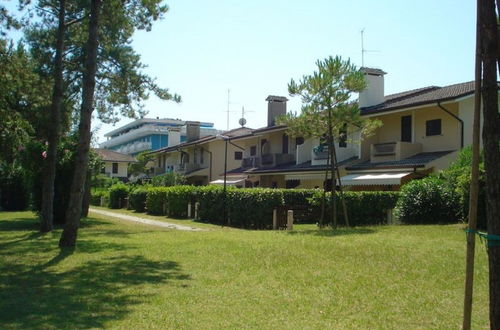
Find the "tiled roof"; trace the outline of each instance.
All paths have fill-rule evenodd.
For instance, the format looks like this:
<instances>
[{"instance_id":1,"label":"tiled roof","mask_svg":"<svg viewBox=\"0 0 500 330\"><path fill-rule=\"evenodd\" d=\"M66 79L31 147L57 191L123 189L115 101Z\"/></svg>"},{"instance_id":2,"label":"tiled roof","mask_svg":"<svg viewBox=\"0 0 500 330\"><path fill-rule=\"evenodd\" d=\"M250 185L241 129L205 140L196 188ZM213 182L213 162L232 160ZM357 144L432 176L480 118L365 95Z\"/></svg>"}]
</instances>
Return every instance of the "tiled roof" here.
<instances>
[{"instance_id":1,"label":"tiled roof","mask_svg":"<svg viewBox=\"0 0 500 330\"><path fill-rule=\"evenodd\" d=\"M312 171L323 171L327 169L327 165L311 165L311 161L310 161L299 164L292 163L288 164L284 164L273 167L269 167L265 168L264 167L258 168L254 168L246 170L240 168L232 171L240 170L244 170L243 171L248 174L267 173L284 172L299 172L303 171L307 172ZM339 167L344 166L356 160L358 157L354 157L347 159L340 162L338 164ZM239 173L238 171L234 173Z\"/></svg>"},{"instance_id":2,"label":"tiled roof","mask_svg":"<svg viewBox=\"0 0 500 330\"><path fill-rule=\"evenodd\" d=\"M423 152L407 158L397 161L390 161L371 163L373 162L368 161L360 163L347 167L346 169L351 171L356 170L379 169L390 168L406 168L425 167L426 164L430 162L446 155L454 151L440 151L438 152Z\"/></svg>"},{"instance_id":3,"label":"tiled roof","mask_svg":"<svg viewBox=\"0 0 500 330\"><path fill-rule=\"evenodd\" d=\"M136 162L135 158L129 155L113 151L108 149L96 148L94 149L93 149L103 161L116 162Z\"/></svg>"},{"instance_id":4,"label":"tiled roof","mask_svg":"<svg viewBox=\"0 0 500 330\"><path fill-rule=\"evenodd\" d=\"M431 86L404 92L386 96L384 102L374 106L361 108L361 114L366 115L378 113L416 106L430 104L438 102L447 101L469 95L474 93L474 81L464 83L456 84L443 87Z\"/></svg>"},{"instance_id":5,"label":"tiled roof","mask_svg":"<svg viewBox=\"0 0 500 330\"><path fill-rule=\"evenodd\" d=\"M384 75L387 73L383 71L383 70L375 68L363 67L362 68L361 66L360 71L366 74L373 75Z\"/></svg>"}]
</instances>

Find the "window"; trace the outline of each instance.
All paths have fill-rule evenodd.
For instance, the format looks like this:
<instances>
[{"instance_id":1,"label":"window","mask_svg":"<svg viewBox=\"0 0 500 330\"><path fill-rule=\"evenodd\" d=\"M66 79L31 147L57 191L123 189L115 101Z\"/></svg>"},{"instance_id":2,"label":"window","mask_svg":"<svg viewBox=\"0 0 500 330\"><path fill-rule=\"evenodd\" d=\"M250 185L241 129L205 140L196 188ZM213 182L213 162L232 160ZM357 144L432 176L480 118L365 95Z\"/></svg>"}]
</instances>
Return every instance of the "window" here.
<instances>
[{"instance_id":1,"label":"window","mask_svg":"<svg viewBox=\"0 0 500 330\"><path fill-rule=\"evenodd\" d=\"M256 154L256 146L251 146L250 149L250 156L255 156Z\"/></svg>"},{"instance_id":2,"label":"window","mask_svg":"<svg viewBox=\"0 0 500 330\"><path fill-rule=\"evenodd\" d=\"M117 174L118 172L118 163L112 163L112 172L113 174Z\"/></svg>"},{"instance_id":3,"label":"window","mask_svg":"<svg viewBox=\"0 0 500 330\"><path fill-rule=\"evenodd\" d=\"M426 136L430 136L441 135L441 119L436 119L434 120L430 120L426 121Z\"/></svg>"},{"instance_id":4,"label":"window","mask_svg":"<svg viewBox=\"0 0 500 330\"><path fill-rule=\"evenodd\" d=\"M234 155L234 159L237 160L242 160L243 156L243 153L240 151L235 151Z\"/></svg>"}]
</instances>

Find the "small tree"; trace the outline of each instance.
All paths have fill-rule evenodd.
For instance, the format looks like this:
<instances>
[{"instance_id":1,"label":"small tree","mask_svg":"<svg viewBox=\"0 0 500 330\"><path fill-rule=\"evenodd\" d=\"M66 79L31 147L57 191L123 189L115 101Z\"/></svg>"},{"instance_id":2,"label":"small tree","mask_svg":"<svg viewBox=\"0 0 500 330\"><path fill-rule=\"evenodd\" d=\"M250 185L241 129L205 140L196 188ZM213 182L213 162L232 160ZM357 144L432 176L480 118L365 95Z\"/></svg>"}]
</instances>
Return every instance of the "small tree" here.
<instances>
[{"instance_id":1,"label":"small tree","mask_svg":"<svg viewBox=\"0 0 500 330\"><path fill-rule=\"evenodd\" d=\"M335 228L337 224L337 209L335 195L336 176L338 172L335 147L335 141L346 140L347 136L356 132L360 133L360 136L367 135L380 125L380 121L372 121L361 118L357 102L352 100L352 93L360 93L366 86L364 75L349 60L345 61L339 56L334 58L330 56L323 60L318 60L316 64L318 69L311 75L305 75L298 83L292 79L288 85L288 89L291 96L301 96L303 104L300 115L290 113L280 118L278 123L288 125L289 135L323 139L328 149L327 169L324 177L328 179L328 172L331 172L332 188L332 223ZM320 223L323 227L324 210L324 196ZM344 202L344 215L347 216Z\"/></svg>"},{"instance_id":2,"label":"small tree","mask_svg":"<svg viewBox=\"0 0 500 330\"><path fill-rule=\"evenodd\" d=\"M147 174L149 170L148 163L154 159L154 155L149 153L148 150L137 155L136 160L137 158L137 162L133 163L131 163L128 167L128 172L129 176L137 176L141 174Z\"/></svg>"}]
</instances>

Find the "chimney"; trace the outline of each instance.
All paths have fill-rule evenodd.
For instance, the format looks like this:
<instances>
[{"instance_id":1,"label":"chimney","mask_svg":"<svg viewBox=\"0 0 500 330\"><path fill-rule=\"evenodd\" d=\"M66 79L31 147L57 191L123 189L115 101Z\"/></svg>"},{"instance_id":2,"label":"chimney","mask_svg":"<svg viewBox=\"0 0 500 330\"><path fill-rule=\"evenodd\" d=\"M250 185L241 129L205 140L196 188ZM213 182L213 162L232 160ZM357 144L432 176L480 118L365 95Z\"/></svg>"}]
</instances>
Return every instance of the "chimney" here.
<instances>
[{"instance_id":1,"label":"chimney","mask_svg":"<svg viewBox=\"0 0 500 330\"><path fill-rule=\"evenodd\" d=\"M197 140L200 138L200 122L196 121L186 121L186 128L187 142L189 142Z\"/></svg>"},{"instance_id":2,"label":"chimney","mask_svg":"<svg viewBox=\"0 0 500 330\"><path fill-rule=\"evenodd\" d=\"M275 121L277 116L286 114L286 103L288 100L286 97L269 95L266 99L267 102L268 100L268 118L267 125L268 127L273 126L275 126Z\"/></svg>"},{"instance_id":3,"label":"chimney","mask_svg":"<svg viewBox=\"0 0 500 330\"><path fill-rule=\"evenodd\" d=\"M169 127L168 130L168 145L166 146L171 147L180 144L181 132L181 128L179 127Z\"/></svg>"},{"instance_id":4,"label":"chimney","mask_svg":"<svg viewBox=\"0 0 500 330\"><path fill-rule=\"evenodd\" d=\"M367 85L366 89L359 93L359 104L360 108L374 106L380 104L384 102L384 75L387 73L382 70L378 69L363 67L359 69L364 73L364 74Z\"/></svg>"}]
</instances>

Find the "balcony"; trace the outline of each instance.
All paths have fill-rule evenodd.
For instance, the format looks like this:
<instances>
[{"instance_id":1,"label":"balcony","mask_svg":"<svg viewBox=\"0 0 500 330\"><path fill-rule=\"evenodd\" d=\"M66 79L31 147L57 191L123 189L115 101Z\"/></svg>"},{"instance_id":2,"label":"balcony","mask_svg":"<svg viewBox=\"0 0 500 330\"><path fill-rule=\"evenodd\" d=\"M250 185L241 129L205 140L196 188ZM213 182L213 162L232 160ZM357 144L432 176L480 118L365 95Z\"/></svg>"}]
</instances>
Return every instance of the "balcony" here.
<instances>
[{"instance_id":1,"label":"balcony","mask_svg":"<svg viewBox=\"0 0 500 330\"><path fill-rule=\"evenodd\" d=\"M398 142L392 142L373 144L371 145L370 156L370 160L372 163L390 161L396 161L410 157L422 151L422 145L419 143L415 143L396 141Z\"/></svg>"},{"instance_id":2,"label":"balcony","mask_svg":"<svg viewBox=\"0 0 500 330\"><path fill-rule=\"evenodd\" d=\"M282 165L282 164L293 163L295 162L295 156L292 154L270 153L262 155L261 164L262 167L272 167Z\"/></svg>"},{"instance_id":3,"label":"balcony","mask_svg":"<svg viewBox=\"0 0 500 330\"><path fill-rule=\"evenodd\" d=\"M177 172L182 174L186 174L206 167L201 166L201 164L187 163L183 163L179 164L173 169Z\"/></svg>"},{"instance_id":4,"label":"balcony","mask_svg":"<svg viewBox=\"0 0 500 330\"><path fill-rule=\"evenodd\" d=\"M244 168L255 168L260 166L260 158L258 157L250 157L246 158L243 158L241 167Z\"/></svg>"}]
</instances>

